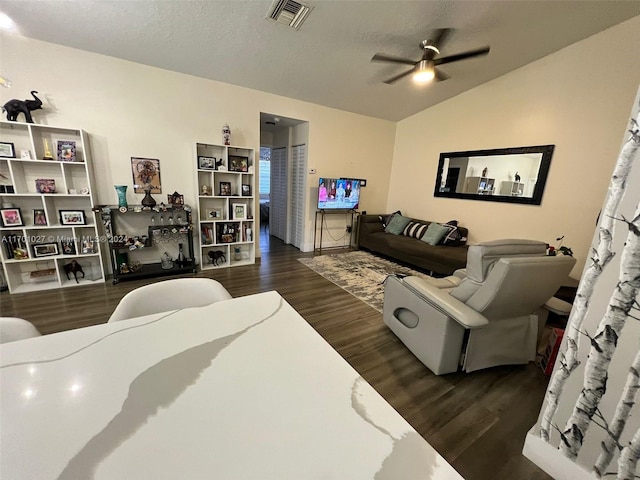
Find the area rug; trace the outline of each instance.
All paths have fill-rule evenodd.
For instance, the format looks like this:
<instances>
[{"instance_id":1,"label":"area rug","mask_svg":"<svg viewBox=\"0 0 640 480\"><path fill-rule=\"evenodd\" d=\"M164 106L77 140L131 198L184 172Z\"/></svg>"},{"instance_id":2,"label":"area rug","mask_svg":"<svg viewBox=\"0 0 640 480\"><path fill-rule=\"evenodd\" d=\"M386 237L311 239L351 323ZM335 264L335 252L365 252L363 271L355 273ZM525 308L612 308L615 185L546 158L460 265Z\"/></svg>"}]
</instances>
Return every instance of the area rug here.
<instances>
[{"instance_id":1,"label":"area rug","mask_svg":"<svg viewBox=\"0 0 640 480\"><path fill-rule=\"evenodd\" d=\"M384 281L388 275L398 273L406 275L413 275L428 278L427 275L398 264L363 251L355 251L346 253L325 255L297 259L302 263L314 271L333 283L380 312L383 312Z\"/></svg>"}]
</instances>

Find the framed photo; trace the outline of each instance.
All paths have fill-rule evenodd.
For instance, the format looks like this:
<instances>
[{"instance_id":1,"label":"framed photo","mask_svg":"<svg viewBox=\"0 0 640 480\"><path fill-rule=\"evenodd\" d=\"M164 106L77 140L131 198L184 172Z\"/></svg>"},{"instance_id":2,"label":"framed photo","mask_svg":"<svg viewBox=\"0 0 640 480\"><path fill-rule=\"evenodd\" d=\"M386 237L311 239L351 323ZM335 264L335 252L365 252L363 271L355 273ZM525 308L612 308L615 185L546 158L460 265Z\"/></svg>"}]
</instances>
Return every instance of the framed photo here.
<instances>
[{"instance_id":1,"label":"framed photo","mask_svg":"<svg viewBox=\"0 0 640 480\"><path fill-rule=\"evenodd\" d=\"M64 239L60 241L62 254L67 255L76 255L76 247L73 238L67 238L69 239Z\"/></svg>"},{"instance_id":2,"label":"framed photo","mask_svg":"<svg viewBox=\"0 0 640 480\"><path fill-rule=\"evenodd\" d=\"M184 195L180 194L177 191L172 194L167 194L168 204L171 205L180 206L184 205Z\"/></svg>"},{"instance_id":3,"label":"framed photo","mask_svg":"<svg viewBox=\"0 0 640 480\"><path fill-rule=\"evenodd\" d=\"M222 196L231 196L231 182L221 182L223 181L219 182L220 190L219 195Z\"/></svg>"},{"instance_id":4,"label":"framed photo","mask_svg":"<svg viewBox=\"0 0 640 480\"><path fill-rule=\"evenodd\" d=\"M94 239L90 237L85 237L82 240L81 254L91 254L96 252L96 245Z\"/></svg>"},{"instance_id":5,"label":"framed photo","mask_svg":"<svg viewBox=\"0 0 640 480\"><path fill-rule=\"evenodd\" d=\"M220 209L206 209L205 212L205 220L218 220L222 219L222 210Z\"/></svg>"},{"instance_id":6,"label":"framed photo","mask_svg":"<svg viewBox=\"0 0 640 480\"><path fill-rule=\"evenodd\" d=\"M241 193L242 191L242 196L251 196L251 185L249 184L242 184L242 188Z\"/></svg>"},{"instance_id":7,"label":"framed photo","mask_svg":"<svg viewBox=\"0 0 640 480\"><path fill-rule=\"evenodd\" d=\"M150 193L156 193L157 194L162 192L161 185L159 159L155 159L135 157L131 157L131 161L134 189L135 193L144 193L145 185L151 185L152 188Z\"/></svg>"},{"instance_id":8,"label":"framed photo","mask_svg":"<svg viewBox=\"0 0 640 480\"><path fill-rule=\"evenodd\" d=\"M59 253L58 247L57 243L45 243L41 244L37 244L33 245L34 257L43 257L47 256L58 255Z\"/></svg>"},{"instance_id":9,"label":"framed photo","mask_svg":"<svg viewBox=\"0 0 640 480\"><path fill-rule=\"evenodd\" d=\"M0 208L0 217L2 220L2 225L5 227L12 227L25 226L22 218L20 208Z\"/></svg>"},{"instance_id":10,"label":"framed photo","mask_svg":"<svg viewBox=\"0 0 640 480\"><path fill-rule=\"evenodd\" d=\"M55 184L55 179L36 179L35 182L37 192L43 194L51 193L55 193L56 189Z\"/></svg>"},{"instance_id":11,"label":"framed photo","mask_svg":"<svg viewBox=\"0 0 640 480\"><path fill-rule=\"evenodd\" d=\"M59 140L57 143L57 155L58 161L69 162L76 162L76 142L68 140Z\"/></svg>"},{"instance_id":12,"label":"framed photo","mask_svg":"<svg viewBox=\"0 0 640 480\"><path fill-rule=\"evenodd\" d=\"M214 157L198 156L198 168L201 169L214 169L216 164L216 158Z\"/></svg>"},{"instance_id":13,"label":"framed photo","mask_svg":"<svg viewBox=\"0 0 640 480\"><path fill-rule=\"evenodd\" d=\"M60 221L62 225L82 225L86 224L86 219L85 214L83 210L59 210L60 217Z\"/></svg>"},{"instance_id":14,"label":"framed photo","mask_svg":"<svg viewBox=\"0 0 640 480\"><path fill-rule=\"evenodd\" d=\"M0 157L9 158L15 158L15 148L13 143L5 142L0 142Z\"/></svg>"},{"instance_id":15,"label":"framed photo","mask_svg":"<svg viewBox=\"0 0 640 480\"><path fill-rule=\"evenodd\" d=\"M229 155L229 171L238 172L248 172L248 157L243 157L239 156Z\"/></svg>"},{"instance_id":16,"label":"framed photo","mask_svg":"<svg viewBox=\"0 0 640 480\"><path fill-rule=\"evenodd\" d=\"M47 226L48 224L45 212L43 209L34 209L33 212L33 223L34 225L38 225Z\"/></svg>"},{"instance_id":17,"label":"framed photo","mask_svg":"<svg viewBox=\"0 0 640 480\"><path fill-rule=\"evenodd\" d=\"M243 220L247 218L246 214L247 210L247 209L246 205L242 204L232 204L233 215L233 219L236 220Z\"/></svg>"}]
</instances>

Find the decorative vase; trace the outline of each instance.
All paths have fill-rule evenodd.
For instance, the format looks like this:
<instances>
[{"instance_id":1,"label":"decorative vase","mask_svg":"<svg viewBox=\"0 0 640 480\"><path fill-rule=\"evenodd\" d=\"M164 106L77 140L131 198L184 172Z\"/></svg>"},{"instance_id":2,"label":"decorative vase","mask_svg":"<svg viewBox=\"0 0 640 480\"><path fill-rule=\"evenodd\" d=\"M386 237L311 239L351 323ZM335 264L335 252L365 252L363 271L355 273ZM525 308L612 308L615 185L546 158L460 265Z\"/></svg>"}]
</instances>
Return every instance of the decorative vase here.
<instances>
[{"instance_id":1,"label":"decorative vase","mask_svg":"<svg viewBox=\"0 0 640 480\"><path fill-rule=\"evenodd\" d=\"M141 204L146 207L153 207L157 204L156 203L155 199L151 196L150 191L151 193L151 187L147 187L144 189L145 195L145 196L142 201Z\"/></svg>"},{"instance_id":2,"label":"decorative vase","mask_svg":"<svg viewBox=\"0 0 640 480\"><path fill-rule=\"evenodd\" d=\"M238 261L242 259L241 249L238 247L234 247L234 260Z\"/></svg>"},{"instance_id":3,"label":"decorative vase","mask_svg":"<svg viewBox=\"0 0 640 480\"><path fill-rule=\"evenodd\" d=\"M118 206L121 207L128 207L128 204L126 199L126 195L127 185L117 185L113 187L115 187L118 197Z\"/></svg>"},{"instance_id":4,"label":"decorative vase","mask_svg":"<svg viewBox=\"0 0 640 480\"><path fill-rule=\"evenodd\" d=\"M222 128L222 135L224 143L224 145L230 145L230 139L231 133L229 125L225 123Z\"/></svg>"}]
</instances>

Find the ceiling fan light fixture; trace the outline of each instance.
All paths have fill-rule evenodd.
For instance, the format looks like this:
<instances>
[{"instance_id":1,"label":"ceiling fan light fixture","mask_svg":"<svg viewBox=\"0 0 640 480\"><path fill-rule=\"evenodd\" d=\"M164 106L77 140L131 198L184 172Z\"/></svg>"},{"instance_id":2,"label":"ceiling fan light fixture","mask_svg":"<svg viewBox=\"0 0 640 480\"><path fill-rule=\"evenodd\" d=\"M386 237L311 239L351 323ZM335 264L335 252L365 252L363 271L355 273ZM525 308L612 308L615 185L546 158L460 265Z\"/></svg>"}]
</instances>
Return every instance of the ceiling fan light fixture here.
<instances>
[{"instance_id":1,"label":"ceiling fan light fixture","mask_svg":"<svg viewBox=\"0 0 640 480\"><path fill-rule=\"evenodd\" d=\"M413 75L413 79L415 83L423 84L427 83L431 81L435 78L435 72L433 62L422 60L418 64Z\"/></svg>"}]
</instances>

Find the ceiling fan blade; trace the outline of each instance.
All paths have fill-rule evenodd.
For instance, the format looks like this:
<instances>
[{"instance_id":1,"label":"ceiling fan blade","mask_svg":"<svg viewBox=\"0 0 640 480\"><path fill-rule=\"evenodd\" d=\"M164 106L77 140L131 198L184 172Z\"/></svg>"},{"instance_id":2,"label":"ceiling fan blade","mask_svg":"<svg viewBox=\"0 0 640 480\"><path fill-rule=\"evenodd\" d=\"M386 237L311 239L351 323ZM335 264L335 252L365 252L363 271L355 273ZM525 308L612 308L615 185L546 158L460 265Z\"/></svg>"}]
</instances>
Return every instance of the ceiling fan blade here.
<instances>
[{"instance_id":1,"label":"ceiling fan blade","mask_svg":"<svg viewBox=\"0 0 640 480\"><path fill-rule=\"evenodd\" d=\"M434 67L435 77L435 81L444 81L450 78L450 76L438 69L435 69Z\"/></svg>"},{"instance_id":2,"label":"ceiling fan blade","mask_svg":"<svg viewBox=\"0 0 640 480\"><path fill-rule=\"evenodd\" d=\"M490 50L490 46L486 46L475 50L465 52L458 54L440 58L436 58L433 63L436 65L440 65L454 62L474 57L488 54Z\"/></svg>"},{"instance_id":3,"label":"ceiling fan blade","mask_svg":"<svg viewBox=\"0 0 640 480\"><path fill-rule=\"evenodd\" d=\"M392 84L404 77L413 73L414 69L410 69L410 70L404 72L388 79L383 81L387 84Z\"/></svg>"},{"instance_id":4,"label":"ceiling fan blade","mask_svg":"<svg viewBox=\"0 0 640 480\"><path fill-rule=\"evenodd\" d=\"M386 62L397 63L415 66L417 62L413 60L384 54L377 53L372 57L371 61L375 61Z\"/></svg>"}]
</instances>

